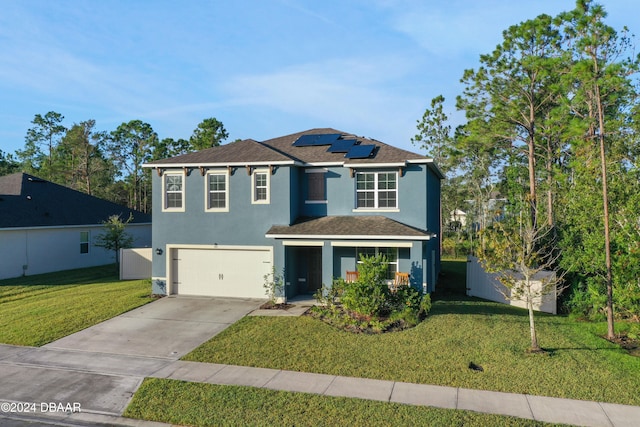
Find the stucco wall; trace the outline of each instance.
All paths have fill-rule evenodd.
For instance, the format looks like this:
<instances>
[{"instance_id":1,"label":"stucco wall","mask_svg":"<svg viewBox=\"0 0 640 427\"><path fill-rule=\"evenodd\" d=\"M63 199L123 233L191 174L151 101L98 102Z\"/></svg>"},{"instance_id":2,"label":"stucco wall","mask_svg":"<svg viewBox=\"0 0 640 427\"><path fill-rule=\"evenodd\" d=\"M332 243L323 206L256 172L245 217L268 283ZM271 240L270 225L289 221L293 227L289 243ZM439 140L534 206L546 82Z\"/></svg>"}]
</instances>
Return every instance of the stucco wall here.
<instances>
[{"instance_id":1,"label":"stucco wall","mask_svg":"<svg viewBox=\"0 0 640 427\"><path fill-rule=\"evenodd\" d=\"M342 167L328 167L325 176L326 193L328 199L326 204L312 204L306 203L308 174L301 168L297 176L301 183L299 195L296 199L301 215L314 217L329 215L374 215L381 214L398 221L420 228L427 228L427 203L422 202L425 198L427 175L427 168L423 165L412 165L404 169L403 175L398 178L398 212L380 210L376 211L355 209L356 192L355 187L355 177L351 177L350 169ZM397 172L398 168L363 169L357 171L384 171Z\"/></svg>"},{"instance_id":2,"label":"stucco wall","mask_svg":"<svg viewBox=\"0 0 640 427\"><path fill-rule=\"evenodd\" d=\"M432 231L438 234L438 239L432 239L426 246L419 242L411 254L407 253L401 258L399 270L414 272L417 286L429 282L429 291L434 289L431 278L437 277L439 264L440 253L438 244L440 217L439 207L440 185L439 180L426 165L409 165L398 180L398 199L399 207L398 211L355 211L355 179L348 168L338 167L325 167L327 203L307 203L308 174L304 168L281 166L276 168L270 178L270 204L251 204L251 178L244 167L235 168L229 179L229 212L206 212L205 207L205 179L197 168L190 171L184 182L185 212L163 212L162 178L153 172L153 260L152 275L156 287L160 290L166 277L166 244L179 244L260 245L272 245L274 249L274 267L279 270L285 265L285 252L279 241L263 237L272 225L289 225L299 216L352 215L382 215L415 227ZM337 258L341 261L336 265L326 264L322 280L327 281L341 273L352 260ZM323 253L326 259L331 257L332 249L328 246ZM396 172L397 168L371 169L373 171L387 170ZM431 261L431 250L435 250L436 262ZM226 171L226 168L210 168L209 171ZM158 255L155 249L162 249L163 253ZM173 171L167 168L164 173Z\"/></svg>"},{"instance_id":3,"label":"stucco wall","mask_svg":"<svg viewBox=\"0 0 640 427\"><path fill-rule=\"evenodd\" d=\"M248 175L246 168L236 168L229 178L229 212L206 212L205 207L205 179L197 169L191 171L185 180L185 212L163 212L162 178L153 173L153 258L152 277L166 277L165 253L158 255L155 250L159 248L165 251L167 244L244 245L273 245L273 240L264 237L269 228L274 224L285 225L290 223L291 214L289 192L291 185L290 171L288 167L276 167L270 178L270 204L251 204L252 187L252 177ZM226 172L226 167L218 170ZM217 170L211 167L210 171Z\"/></svg>"},{"instance_id":4,"label":"stucco wall","mask_svg":"<svg viewBox=\"0 0 640 427\"><path fill-rule=\"evenodd\" d=\"M0 230L0 279L87 267L109 264L115 262L115 256L113 251L108 251L93 245L96 237L105 230L101 225L93 226L79 226L59 228L37 228L33 229L5 230ZM145 225L129 225L126 231L134 237L134 245L140 247L151 246L151 225ZM85 254L80 254L80 234L84 231L89 231L90 241L89 252Z\"/></svg>"}]
</instances>

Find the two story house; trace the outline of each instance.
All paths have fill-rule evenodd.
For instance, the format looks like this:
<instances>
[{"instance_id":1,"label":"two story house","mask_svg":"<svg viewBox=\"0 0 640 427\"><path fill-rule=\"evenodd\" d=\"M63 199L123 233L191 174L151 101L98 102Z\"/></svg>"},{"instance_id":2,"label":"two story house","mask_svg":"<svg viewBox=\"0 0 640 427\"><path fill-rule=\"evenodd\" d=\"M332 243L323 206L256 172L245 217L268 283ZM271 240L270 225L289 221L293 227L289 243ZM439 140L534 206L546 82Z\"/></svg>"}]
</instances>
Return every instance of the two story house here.
<instances>
[{"instance_id":1,"label":"two story house","mask_svg":"<svg viewBox=\"0 0 640 427\"><path fill-rule=\"evenodd\" d=\"M305 131L260 142L249 139L149 163L144 166L153 169L153 293L170 294L265 298L264 276L273 272L285 278L285 297L311 293L356 269L361 255L386 254L389 280L393 279L395 272L409 272L411 285L427 292L433 291L440 266L440 181L443 176L432 159L379 142L333 129L324 128Z\"/></svg>"}]
</instances>

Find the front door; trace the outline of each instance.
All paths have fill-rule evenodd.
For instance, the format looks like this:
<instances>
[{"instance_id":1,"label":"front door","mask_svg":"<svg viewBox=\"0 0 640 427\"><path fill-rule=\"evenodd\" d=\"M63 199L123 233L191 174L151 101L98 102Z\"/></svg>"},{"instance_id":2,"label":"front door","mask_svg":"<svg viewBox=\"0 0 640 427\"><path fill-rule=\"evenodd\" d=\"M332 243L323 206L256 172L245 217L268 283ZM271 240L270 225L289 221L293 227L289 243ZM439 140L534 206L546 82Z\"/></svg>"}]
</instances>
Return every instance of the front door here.
<instances>
[{"instance_id":1,"label":"front door","mask_svg":"<svg viewBox=\"0 0 640 427\"><path fill-rule=\"evenodd\" d=\"M314 293L322 287L322 247L309 247L307 248L300 248L300 258L299 260L301 269L306 279L306 290L302 288L301 292Z\"/></svg>"}]
</instances>

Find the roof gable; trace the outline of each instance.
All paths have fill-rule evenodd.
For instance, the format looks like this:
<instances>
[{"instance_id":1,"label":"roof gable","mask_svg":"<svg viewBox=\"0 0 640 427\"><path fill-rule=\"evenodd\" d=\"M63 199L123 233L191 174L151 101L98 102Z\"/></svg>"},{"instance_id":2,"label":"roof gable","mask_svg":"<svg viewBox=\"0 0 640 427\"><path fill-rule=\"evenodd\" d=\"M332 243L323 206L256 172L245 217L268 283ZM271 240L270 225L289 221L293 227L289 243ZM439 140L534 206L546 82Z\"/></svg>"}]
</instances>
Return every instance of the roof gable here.
<instances>
[{"instance_id":1,"label":"roof gable","mask_svg":"<svg viewBox=\"0 0 640 427\"><path fill-rule=\"evenodd\" d=\"M0 177L0 228L37 227L51 227L100 224L112 215L120 215L124 219L128 218L130 213L133 215L132 223L151 223L151 216L87 194L23 173L18 173Z\"/></svg>"}]
</instances>

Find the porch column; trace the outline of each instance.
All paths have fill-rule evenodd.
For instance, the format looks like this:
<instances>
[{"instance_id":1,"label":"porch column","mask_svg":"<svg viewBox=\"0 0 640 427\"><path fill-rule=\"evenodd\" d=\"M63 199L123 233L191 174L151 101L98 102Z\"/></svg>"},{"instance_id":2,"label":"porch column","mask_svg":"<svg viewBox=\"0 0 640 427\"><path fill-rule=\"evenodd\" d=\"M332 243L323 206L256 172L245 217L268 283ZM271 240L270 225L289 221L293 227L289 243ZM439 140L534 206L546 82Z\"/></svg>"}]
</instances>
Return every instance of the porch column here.
<instances>
[{"instance_id":1,"label":"porch column","mask_svg":"<svg viewBox=\"0 0 640 427\"><path fill-rule=\"evenodd\" d=\"M328 241L324 241L322 248L322 284L327 287L332 286L333 278L333 248Z\"/></svg>"},{"instance_id":2,"label":"porch column","mask_svg":"<svg viewBox=\"0 0 640 427\"><path fill-rule=\"evenodd\" d=\"M424 260L425 258L423 254L423 245L421 241L413 241L410 250L411 271L412 281L412 286L424 292L428 291L426 266Z\"/></svg>"}]
</instances>

